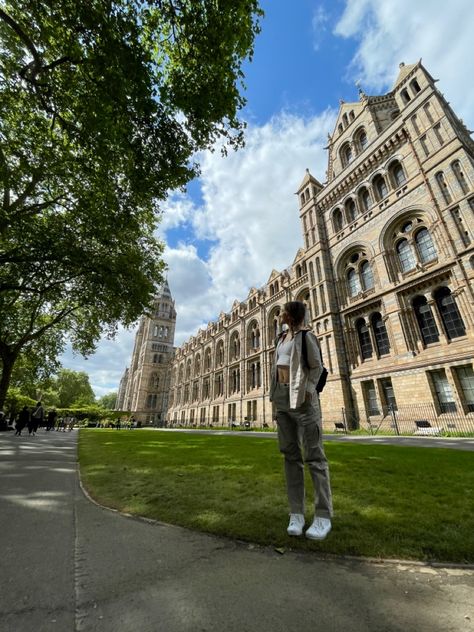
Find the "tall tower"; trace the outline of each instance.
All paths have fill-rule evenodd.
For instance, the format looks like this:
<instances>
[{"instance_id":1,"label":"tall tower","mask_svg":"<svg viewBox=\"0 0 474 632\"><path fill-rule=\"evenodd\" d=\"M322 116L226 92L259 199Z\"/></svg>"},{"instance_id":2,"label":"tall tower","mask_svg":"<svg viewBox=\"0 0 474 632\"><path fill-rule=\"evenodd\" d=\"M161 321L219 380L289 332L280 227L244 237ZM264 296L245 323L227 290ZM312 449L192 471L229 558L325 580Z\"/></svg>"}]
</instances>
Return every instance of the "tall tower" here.
<instances>
[{"instance_id":1,"label":"tall tower","mask_svg":"<svg viewBox=\"0 0 474 632\"><path fill-rule=\"evenodd\" d=\"M137 420L150 425L161 425L166 418L170 375L169 368L174 352L174 340L176 320L175 302L172 297L167 280L165 281L154 301L151 313L141 318L136 336L130 367L125 369L120 385L116 409L132 412Z\"/></svg>"}]
</instances>

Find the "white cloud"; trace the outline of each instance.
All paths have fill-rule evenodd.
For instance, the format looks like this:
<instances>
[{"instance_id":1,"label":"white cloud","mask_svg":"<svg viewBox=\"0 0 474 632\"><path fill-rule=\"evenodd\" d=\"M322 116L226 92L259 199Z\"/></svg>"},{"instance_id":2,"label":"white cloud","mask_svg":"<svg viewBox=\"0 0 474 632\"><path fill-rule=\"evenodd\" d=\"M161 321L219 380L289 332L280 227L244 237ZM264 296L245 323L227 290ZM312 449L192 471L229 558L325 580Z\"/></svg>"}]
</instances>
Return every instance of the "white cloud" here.
<instances>
[{"instance_id":1,"label":"white cloud","mask_svg":"<svg viewBox=\"0 0 474 632\"><path fill-rule=\"evenodd\" d=\"M96 396L100 397L118 389L119 383L126 366L129 364L132 353L134 341L134 331L120 327L114 340L105 339L101 340L95 353L88 358L73 354L69 348L61 358L61 362L64 367L77 371L85 371L89 376L91 385Z\"/></svg>"},{"instance_id":2,"label":"white cloud","mask_svg":"<svg viewBox=\"0 0 474 632\"><path fill-rule=\"evenodd\" d=\"M358 46L349 71L351 78L360 78L366 90L382 91L390 87L397 75L399 62L414 63L421 57L426 68L434 77L440 79L439 87L458 115L473 127L474 123L474 88L470 79L470 64L474 54L474 6L471 0L453 0L449 5L443 0L347 0L346 7L335 29L335 34L345 37L352 37L358 39Z\"/></svg>"},{"instance_id":3,"label":"white cloud","mask_svg":"<svg viewBox=\"0 0 474 632\"><path fill-rule=\"evenodd\" d=\"M320 5L314 10L312 19L313 39L313 48L316 52L321 48L322 42L327 31L327 24L329 21L330 17L328 13L322 5Z\"/></svg>"},{"instance_id":4,"label":"white cloud","mask_svg":"<svg viewBox=\"0 0 474 632\"><path fill-rule=\"evenodd\" d=\"M193 201L184 193L180 191L175 191L170 194L168 199L160 204L161 220L159 227L159 232L161 236L165 234L166 231L188 222L193 215L196 209Z\"/></svg>"},{"instance_id":5,"label":"white cloud","mask_svg":"<svg viewBox=\"0 0 474 632\"><path fill-rule=\"evenodd\" d=\"M179 249L166 251L169 267L170 288L177 301L178 318L176 343L179 344L220 312L229 310L234 299L244 300L251 286L258 287L265 283L273 268L281 270L291 264L297 250L302 244L297 198L294 194L308 166L316 178L324 180L327 156L323 149L335 118L333 110L307 120L287 114L282 114L261 127L249 126L246 137L246 148L222 158L217 152L201 155L201 179L203 203L191 219L196 238L214 240L207 261L200 260L194 247L182 245Z\"/></svg>"}]
</instances>

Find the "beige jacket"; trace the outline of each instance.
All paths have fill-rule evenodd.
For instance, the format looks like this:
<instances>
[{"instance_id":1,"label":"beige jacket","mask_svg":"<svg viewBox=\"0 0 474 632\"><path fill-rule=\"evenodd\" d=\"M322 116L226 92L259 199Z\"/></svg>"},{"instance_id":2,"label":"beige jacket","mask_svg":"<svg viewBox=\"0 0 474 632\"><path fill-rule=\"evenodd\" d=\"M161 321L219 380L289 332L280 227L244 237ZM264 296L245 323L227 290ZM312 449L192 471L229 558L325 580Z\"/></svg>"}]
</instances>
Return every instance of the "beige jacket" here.
<instances>
[{"instance_id":1,"label":"beige jacket","mask_svg":"<svg viewBox=\"0 0 474 632\"><path fill-rule=\"evenodd\" d=\"M294 409L299 407L305 402L307 392L314 396L316 390L316 386L321 376L323 369L318 341L312 332L308 330L306 336L307 357L309 368L304 365L304 361L302 355L302 335L301 331L297 332L294 338L294 342L290 357L289 388L290 408ZM276 368L277 352L275 354L272 370L272 375L269 396L271 402L277 381L277 372Z\"/></svg>"}]
</instances>

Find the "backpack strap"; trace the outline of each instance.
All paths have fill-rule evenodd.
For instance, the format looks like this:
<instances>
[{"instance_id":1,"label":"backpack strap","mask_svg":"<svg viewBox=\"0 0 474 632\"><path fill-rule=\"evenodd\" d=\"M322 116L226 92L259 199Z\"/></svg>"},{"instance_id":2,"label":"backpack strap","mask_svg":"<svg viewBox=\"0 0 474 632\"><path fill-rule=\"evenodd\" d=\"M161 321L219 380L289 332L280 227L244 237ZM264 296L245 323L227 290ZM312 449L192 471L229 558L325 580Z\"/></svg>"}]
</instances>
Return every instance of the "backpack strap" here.
<instances>
[{"instance_id":1,"label":"backpack strap","mask_svg":"<svg viewBox=\"0 0 474 632\"><path fill-rule=\"evenodd\" d=\"M307 344L306 340L307 330L301 330L302 336L302 353L303 363L305 367L309 369L308 355L307 348Z\"/></svg>"}]
</instances>

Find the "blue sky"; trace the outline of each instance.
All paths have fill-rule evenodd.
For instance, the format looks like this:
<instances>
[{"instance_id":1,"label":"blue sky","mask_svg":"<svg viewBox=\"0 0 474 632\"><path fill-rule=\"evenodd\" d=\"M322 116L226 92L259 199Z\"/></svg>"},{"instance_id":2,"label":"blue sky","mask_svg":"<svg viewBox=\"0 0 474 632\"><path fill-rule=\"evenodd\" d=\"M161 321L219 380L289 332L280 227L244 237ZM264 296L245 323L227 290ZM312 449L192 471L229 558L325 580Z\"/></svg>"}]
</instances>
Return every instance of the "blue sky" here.
<instances>
[{"instance_id":1,"label":"blue sky","mask_svg":"<svg viewBox=\"0 0 474 632\"><path fill-rule=\"evenodd\" d=\"M245 148L222 159L219 152L200 154L201 177L190 184L186 193L171 192L168 201L162 205L162 221L159 233L166 243L165 258L169 267L168 277L171 291L176 301L178 316L175 342L178 346L223 311L228 311L234 299L244 300L252 286L259 287L268 279L273 268L280 270L291 264L298 248L302 245L295 192L307 167L321 181L325 181L327 133L331 134L341 97L346 101L358 101L356 81L370 94L382 94L390 90L401 62L414 63L420 58L433 76L440 79L438 86L470 129L474 129L474 89L471 66L474 55L474 3L470 0L452 0L447 11L445 0L294 0L264 0L261 4L266 13L256 45L253 62L245 64L247 105L240 116L248 123ZM130 361L135 331L120 331L115 341L101 341L95 354L86 359L66 353L62 361L67 368L88 371L95 394L99 396L117 389L121 374Z\"/></svg>"}]
</instances>

